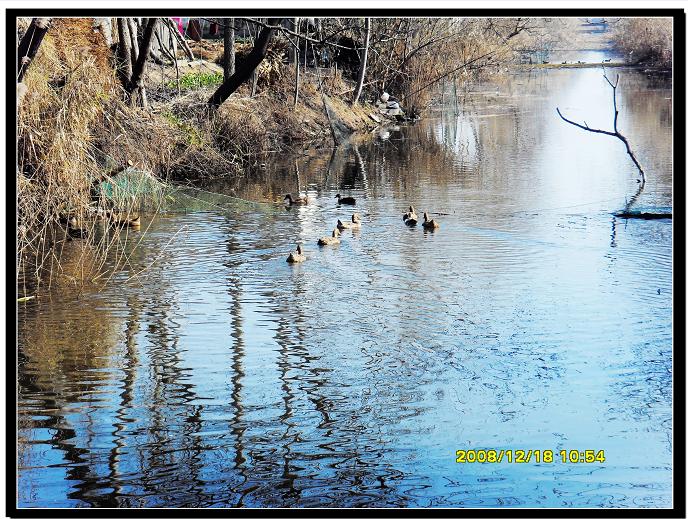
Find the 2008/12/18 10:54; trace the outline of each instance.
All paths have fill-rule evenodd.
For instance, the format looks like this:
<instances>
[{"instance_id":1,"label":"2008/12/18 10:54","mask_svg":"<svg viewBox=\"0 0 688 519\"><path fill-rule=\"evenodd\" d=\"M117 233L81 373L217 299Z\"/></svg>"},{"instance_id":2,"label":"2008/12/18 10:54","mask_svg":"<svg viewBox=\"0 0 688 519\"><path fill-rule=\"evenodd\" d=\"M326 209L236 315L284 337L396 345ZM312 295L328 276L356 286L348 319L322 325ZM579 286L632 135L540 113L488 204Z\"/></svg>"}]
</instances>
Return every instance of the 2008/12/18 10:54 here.
<instances>
[{"instance_id":1,"label":"2008/12/18 10:54","mask_svg":"<svg viewBox=\"0 0 688 519\"><path fill-rule=\"evenodd\" d=\"M519 449L516 450L492 449L486 450L482 449L478 450L456 450L456 463L500 463L504 462L511 463L554 463L557 456L562 463L605 463L605 454L604 450L596 450L590 449L584 450L570 449L568 450L564 449L557 452L549 449L545 450Z\"/></svg>"}]
</instances>

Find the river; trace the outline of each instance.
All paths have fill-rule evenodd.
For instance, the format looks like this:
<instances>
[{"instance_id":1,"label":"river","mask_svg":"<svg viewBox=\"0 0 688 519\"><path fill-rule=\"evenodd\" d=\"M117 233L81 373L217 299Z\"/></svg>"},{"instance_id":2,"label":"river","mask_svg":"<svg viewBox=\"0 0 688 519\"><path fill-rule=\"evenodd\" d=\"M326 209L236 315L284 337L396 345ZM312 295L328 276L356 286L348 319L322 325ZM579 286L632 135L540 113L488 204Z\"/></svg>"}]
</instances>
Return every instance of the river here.
<instances>
[{"instance_id":1,"label":"river","mask_svg":"<svg viewBox=\"0 0 688 519\"><path fill-rule=\"evenodd\" d=\"M18 507L667 507L672 505L672 220L624 220L613 216L637 190L637 172L620 142L566 125L554 109L596 128L612 128L612 94L599 68L518 70L500 81L475 85L455 105L452 91L420 121L336 148L272 156L254 178L220 181L175 196L176 209L143 220L144 237L134 232L122 250L128 255L110 281L82 290L56 285L51 295L20 305L18 345ZM638 207L672 207L672 83L621 67L619 86L619 122L649 176ZM552 449L553 463L456 463L457 449ZM343 232L340 246L320 248L315 243L353 210L336 204L335 194L355 195L363 229ZM432 214L441 226L435 233L405 226L401 217L409 205ZM605 462L562 463L561 449L604 451ZM303 190L313 203L287 209L279 202L285 193ZM308 260L293 266L284 261L297 242L302 243Z\"/></svg>"}]
</instances>

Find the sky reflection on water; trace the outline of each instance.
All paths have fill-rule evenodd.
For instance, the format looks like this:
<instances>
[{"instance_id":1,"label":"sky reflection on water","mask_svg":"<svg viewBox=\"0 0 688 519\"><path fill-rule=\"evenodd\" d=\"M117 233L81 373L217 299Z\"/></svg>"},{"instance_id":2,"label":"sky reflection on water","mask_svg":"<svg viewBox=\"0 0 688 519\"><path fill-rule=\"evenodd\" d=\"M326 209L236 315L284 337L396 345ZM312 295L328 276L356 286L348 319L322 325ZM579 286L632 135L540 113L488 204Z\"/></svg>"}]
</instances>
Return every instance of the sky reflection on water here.
<instances>
[{"instance_id":1,"label":"sky reflection on water","mask_svg":"<svg viewBox=\"0 0 688 519\"><path fill-rule=\"evenodd\" d=\"M275 159L259 177L205 187L262 203L246 205L221 195L212 197L191 191L196 211L158 216L127 265L105 289L77 297L68 291L21 307L19 319L19 507L127 506L239 506L662 507L671 505L672 221L617 220L612 215L636 189L636 173L621 143L569 127L556 116L555 107L593 126L610 127L611 97L598 69L526 72L471 94L457 114L451 99L416 125L392 130L389 138ZM650 175L640 206L672 206L671 86L622 70L619 121ZM456 449L605 449L604 464L456 464ZM318 250L315 242L352 210L335 206L335 193L356 195L364 226L360 232L345 231L340 246ZM400 217L409 205L434 213L442 226L435 234L405 227ZM312 205L289 210L269 202L301 188L315 199ZM303 243L308 261L291 267L284 260L297 241ZM135 281L126 280L156 257L157 262Z\"/></svg>"}]
</instances>

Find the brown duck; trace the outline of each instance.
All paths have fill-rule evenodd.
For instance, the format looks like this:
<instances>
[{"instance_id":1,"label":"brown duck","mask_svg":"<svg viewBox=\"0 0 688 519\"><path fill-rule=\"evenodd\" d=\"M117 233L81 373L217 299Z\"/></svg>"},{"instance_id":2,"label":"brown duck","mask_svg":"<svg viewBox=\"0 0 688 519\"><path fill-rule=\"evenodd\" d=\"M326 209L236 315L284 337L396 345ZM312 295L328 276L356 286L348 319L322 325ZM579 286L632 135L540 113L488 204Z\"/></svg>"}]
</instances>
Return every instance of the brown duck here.
<instances>
[{"instance_id":1,"label":"brown duck","mask_svg":"<svg viewBox=\"0 0 688 519\"><path fill-rule=\"evenodd\" d=\"M434 230L439 228L439 224L433 219L428 221L428 217L427 212L424 212L424 221L422 225L425 230Z\"/></svg>"},{"instance_id":2,"label":"brown duck","mask_svg":"<svg viewBox=\"0 0 688 519\"><path fill-rule=\"evenodd\" d=\"M109 217L110 223L116 226L123 227L129 227L138 229L141 225L141 220L140 215L134 218L129 217L113 212L108 212L107 216Z\"/></svg>"},{"instance_id":3,"label":"brown duck","mask_svg":"<svg viewBox=\"0 0 688 519\"><path fill-rule=\"evenodd\" d=\"M418 218L417 214L416 214L414 209L411 205L408 212L403 214L403 221L409 226L414 226L417 224Z\"/></svg>"},{"instance_id":4,"label":"brown duck","mask_svg":"<svg viewBox=\"0 0 688 519\"><path fill-rule=\"evenodd\" d=\"M284 200L288 201L289 206L290 205L307 205L309 201L308 197L306 196L299 195L295 200L290 192L284 198Z\"/></svg>"},{"instance_id":5,"label":"brown duck","mask_svg":"<svg viewBox=\"0 0 688 519\"><path fill-rule=\"evenodd\" d=\"M337 222L337 229L338 229L341 231L349 228L353 225L350 223L345 223L338 219Z\"/></svg>"},{"instance_id":6,"label":"brown duck","mask_svg":"<svg viewBox=\"0 0 688 519\"><path fill-rule=\"evenodd\" d=\"M293 252L289 254L286 261L289 263L296 263L305 261L306 257L304 253L303 255L302 249L300 244L298 244L295 253Z\"/></svg>"},{"instance_id":7,"label":"brown duck","mask_svg":"<svg viewBox=\"0 0 688 519\"><path fill-rule=\"evenodd\" d=\"M332 232L332 236L322 237L318 240L318 246L335 245L340 243L339 237L340 233L336 227Z\"/></svg>"}]
</instances>

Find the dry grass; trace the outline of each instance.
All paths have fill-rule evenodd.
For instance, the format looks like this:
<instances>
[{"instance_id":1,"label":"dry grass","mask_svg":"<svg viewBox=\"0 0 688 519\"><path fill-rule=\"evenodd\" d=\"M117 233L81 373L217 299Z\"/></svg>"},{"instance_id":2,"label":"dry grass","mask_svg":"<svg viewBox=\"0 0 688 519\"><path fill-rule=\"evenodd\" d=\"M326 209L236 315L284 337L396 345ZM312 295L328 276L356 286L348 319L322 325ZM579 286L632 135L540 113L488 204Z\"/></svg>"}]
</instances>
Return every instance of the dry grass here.
<instances>
[{"instance_id":1,"label":"dry grass","mask_svg":"<svg viewBox=\"0 0 688 519\"><path fill-rule=\"evenodd\" d=\"M151 112L127 105L113 68L111 52L100 34L93 32L90 19L58 19L51 28L25 78L27 90L17 113L18 145L17 184L18 188L17 257L21 295L31 295L38 286L65 283L77 285L110 278L103 268L118 268L127 263L124 244L133 236L125 229L109 227L96 217L110 208L131 216L148 206L158 210L160 199L138 191L116 202L99 196L99 183L116 175L130 163L137 170L154 173L160 179L193 179L241 175L264 160L264 152L290 148L291 144L329 140L329 124L323 108L319 82L312 74L303 74L298 107L293 106L294 68L283 63L283 42L278 41L259 70L257 95L251 97L251 84L245 84L215 112L209 111L205 102L214 87L207 86L153 102ZM351 128L365 127L371 123L363 109L352 110L334 97L330 102L336 116ZM349 86L337 75L322 78L324 93L334 93ZM87 239L70 239L66 223L71 216L77 218L79 228L87 231ZM149 85L152 100L155 86Z\"/></svg>"},{"instance_id":2,"label":"dry grass","mask_svg":"<svg viewBox=\"0 0 688 519\"><path fill-rule=\"evenodd\" d=\"M48 285L65 279L75 283L83 283L98 277L110 244L118 240L119 230L103 234L97 230L99 223L95 216L106 209L104 200L92 201L92 189L97 179L106 178L108 172L102 169L108 152L119 158L118 165L127 164L124 155L146 167L150 165L150 158L164 156L164 147L140 138L142 130L131 129L139 120L130 108L120 103L121 92L109 59L110 52L99 34L94 33L89 19L58 19L51 28L26 76L27 92L18 108L17 121L18 144L17 189L17 259L20 285ZM72 240L67 229L67 219L75 216L79 228L87 232L86 240ZM136 209L132 206L115 208L130 214ZM66 265L76 265L75 270L69 273ZM78 261L66 256L77 253ZM74 246L74 241L83 242L83 246Z\"/></svg>"},{"instance_id":3,"label":"dry grass","mask_svg":"<svg viewBox=\"0 0 688 519\"><path fill-rule=\"evenodd\" d=\"M672 65L672 51L673 31L671 18L622 18L613 25L613 38L616 48L625 54L629 62L634 63L642 62L647 65L653 65L670 69Z\"/></svg>"}]
</instances>

